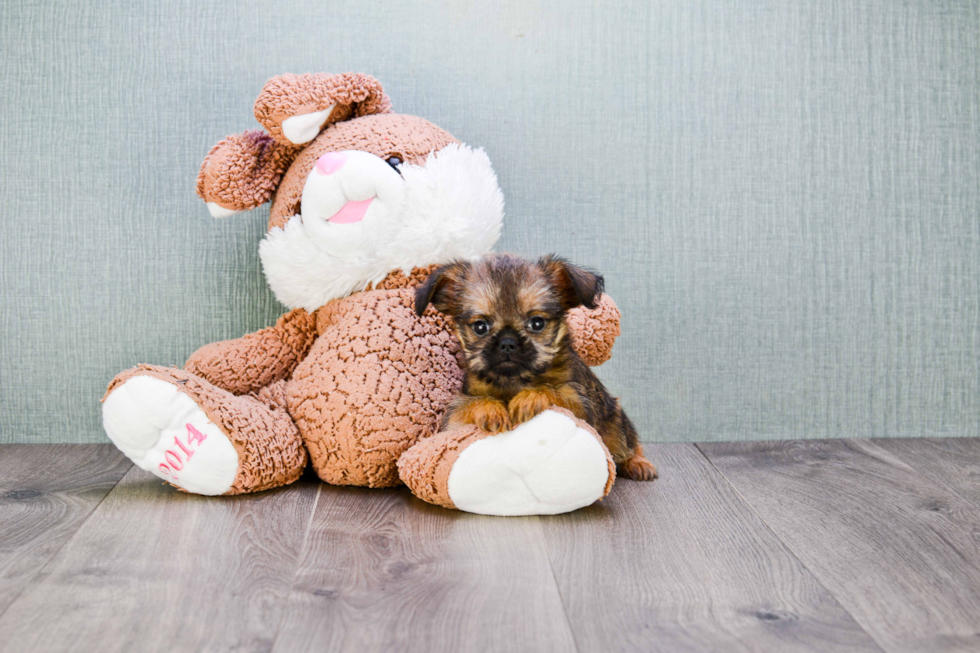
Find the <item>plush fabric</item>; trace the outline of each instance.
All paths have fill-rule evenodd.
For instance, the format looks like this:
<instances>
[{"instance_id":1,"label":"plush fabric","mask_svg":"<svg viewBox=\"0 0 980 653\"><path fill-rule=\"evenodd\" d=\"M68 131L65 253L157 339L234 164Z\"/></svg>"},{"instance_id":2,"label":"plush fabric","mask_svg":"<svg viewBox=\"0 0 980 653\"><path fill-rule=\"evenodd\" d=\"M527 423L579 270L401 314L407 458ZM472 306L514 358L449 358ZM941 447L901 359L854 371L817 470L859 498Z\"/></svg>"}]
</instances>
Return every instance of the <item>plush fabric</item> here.
<instances>
[{"instance_id":1,"label":"plush fabric","mask_svg":"<svg viewBox=\"0 0 980 653\"><path fill-rule=\"evenodd\" d=\"M281 386L263 389L254 395L236 396L185 370L151 365L139 365L116 376L108 388L103 402L117 389L136 376L144 375L170 383L180 392L191 398L230 441L238 455L238 469L231 486L226 493L231 495L259 491L291 483L299 478L307 462L307 455L296 427L286 410ZM170 482L157 468L149 468L151 472ZM171 483L184 489L179 483Z\"/></svg>"},{"instance_id":2,"label":"plush fabric","mask_svg":"<svg viewBox=\"0 0 980 653\"><path fill-rule=\"evenodd\" d=\"M301 309L296 309L281 317L274 326L234 340L222 341L205 345L192 354L183 368L202 377L219 387L235 394L244 394L261 389L289 376L298 364L308 353L316 337L316 317Z\"/></svg>"},{"instance_id":3,"label":"plush fabric","mask_svg":"<svg viewBox=\"0 0 980 653\"><path fill-rule=\"evenodd\" d=\"M205 158L197 177L197 194L210 203L231 212L249 210L263 204L269 200L279 184L282 174L288 167L295 153L279 144L268 134L261 130L249 130L242 134L229 136L214 146Z\"/></svg>"},{"instance_id":4,"label":"plush fabric","mask_svg":"<svg viewBox=\"0 0 980 653\"><path fill-rule=\"evenodd\" d=\"M429 503L452 509L456 509L448 490L448 479L453 467L461 452L477 441L493 436L488 432L482 431L473 425L444 431L422 440L407 450L398 460L397 467L401 481L410 488L415 496Z\"/></svg>"},{"instance_id":5,"label":"plush fabric","mask_svg":"<svg viewBox=\"0 0 980 653\"><path fill-rule=\"evenodd\" d=\"M264 86L255 103L254 112L256 118L274 139L287 146L295 145L281 131L281 123L288 118L317 112L331 106L336 108L328 115L331 120L338 122L354 117L391 112L391 102L376 79L362 73L346 73L335 75L320 73L301 74L301 75L287 74L272 78Z\"/></svg>"},{"instance_id":6,"label":"plush fabric","mask_svg":"<svg viewBox=\"0 0 980 653\"><path fill-rule=\"evenodd\" d=\"M390 113L390 103L376 80L364 75L286 75L268 82L255 105L256 116L268 130L226 138L208 154L201 168L197 191L209 206L225 211L248 209L273 197L268 233L259 251L271 289L291 310L273 326L236 339L205 345L191 355L182 370L142 364L115 377L103 400L103 418L109 437L140 465L184 490L215 493L228 483L226 495L261 490L294 482L309 459L321 480L338 485L389 487L408 479L421 498L450 507L500 515L543 514L573 510L604 497L615 475L608 451L594 432L561 412L550 411L506 434L436 434L446 408L462 386L460 347L448 318L431 308L421 317L415 312L415 290L439 264L489 254L500 235L504 201L488 157L420 118ZM595 310L576 309L568 322L575 348L592 364L606 360L619 329L619 310L604 296ZM322 132L303 147L291 143L281 128L284 121L302 116L297 139L324 117ZM208 431L207 447L220 447L223 437L232 445L191 460L192 451L179 451L182 427L197 444ZM399 477L399 459L419 441L425 444L407 459ZM166 462L182 463L181 454L190 462L175 475Z\"/></svg>"},{"instance_id":7,"label":"plush fabric","mask_svg":"<svg viewBox=\"0 0 980 653\"><path fill-rule=\"evenodd\" d=\"M459 346L444 316L433 311L420 318L414 313L414 293L411 287L387 290L382 283L378 289L362 292L329 303L316 313L320 337L285 387L289 409L307 443L314 468L322 479L332 484L388 487L399 483L396 465L399 456L411 445L434 432L447 404L461 387L463 376L457 361ZM411 281L419 284L427 275L416 271Z\"/></svg>"},{"instance_id":8,"label":"plush fabric","mask_svg":"<svg viewBox=\"0 0 980 653\"><path fill-rule=\"evenodd\" d=\"M173 481L189 492L211 496L225 494L232 488L240 470L239 455L226 433L212 421L193 398L178 390L178 386L168 381L145 374L137 374L119 382L106 397L104 408L104 428L111 441L139 467L169 481Z\"/></svg>"},{"instance_id":9,"label":"plush fabric","mask_svg":"<svg viewBox=\"0 0 980 653\"><path fill-rule=\"evenodd\" d=\"M493 436L470 425L441 432L416 444L399 458L398 467L401 480L422 500L445 507L496 515L551 514L568 511L587 505L609 494L615 478L615 464L594 429L565 409L556 407L500 436Z\"/></svg>"},{"instance_id":10,"label":"plush fabric","mask_svg":"<svg viewBox=\"0 0 980 653\"><path fill-rule=\"evenodd\" d=\"M588 366L599 366L611 357L613 344L621 332L620 327L621 314L615 302L607 294L601 294L598 299L596 309L589 309L582 306L568 312L566 318L570 331L573 335L573 347Z\"/></svg>"}]
</instances>

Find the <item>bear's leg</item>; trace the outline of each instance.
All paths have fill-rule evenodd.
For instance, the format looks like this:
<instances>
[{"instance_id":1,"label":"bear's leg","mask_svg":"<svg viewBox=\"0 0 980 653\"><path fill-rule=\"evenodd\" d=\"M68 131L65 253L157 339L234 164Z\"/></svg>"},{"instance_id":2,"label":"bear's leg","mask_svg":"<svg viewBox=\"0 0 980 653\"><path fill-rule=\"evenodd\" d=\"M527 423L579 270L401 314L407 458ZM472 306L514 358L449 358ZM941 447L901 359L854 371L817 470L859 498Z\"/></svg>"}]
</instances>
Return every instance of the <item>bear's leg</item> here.
<instances>
[{"instance_id":1,"label":"bear's leg","mask_svg":"<svg viewBox=\"0 0 980 653\"><path fill-rule=\"evenodd\" d=\"M186 491L204 495L237 494L274 488L297 480L305 467L307 456L297 429L285 408L282 382L262 389L252 395L236 396L187 371L157 366L142 365L120 374L113 380L103 400L103 425L111 441L139 467Z\"/></svg>"},{"instance_id":2,"label":"bear's leg","mask_svg":"<svg viewBox=\"0 0 980 653\"><path fill-rule=\"evenodd\" d=\"M495 435L467 426L441 432L419 442L400 456L398 464L400 477L418 498L434 504L480 514L508 516L564 513L589 505L607 495L614 481L616 470L610 454L595 431L568 411L560 408L552 408L507 432Z\"/></svg>"}]
</instances>

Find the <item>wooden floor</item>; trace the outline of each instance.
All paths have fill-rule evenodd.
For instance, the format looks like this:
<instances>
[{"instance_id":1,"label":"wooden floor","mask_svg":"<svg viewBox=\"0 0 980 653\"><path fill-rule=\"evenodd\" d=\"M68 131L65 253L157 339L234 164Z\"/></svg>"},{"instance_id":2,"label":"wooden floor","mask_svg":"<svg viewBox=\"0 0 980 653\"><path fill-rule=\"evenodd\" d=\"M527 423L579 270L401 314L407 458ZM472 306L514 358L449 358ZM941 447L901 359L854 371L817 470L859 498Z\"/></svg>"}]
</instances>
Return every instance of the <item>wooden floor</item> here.
<instances>
[{"instance_id":1,"label":"wooden floor","mask_svg":"<svg viewBox=\"0 0 980 653\"><path fill-rule=\"evenodd\" d=\"M385 491L332 487L308 477L290 488L237 498L205 498L179 493L132 465L109 445L0 445L0 651L508 651L980 651L980 439L962 440L861 440L646 446L663 477L654 484L618 481L607 500L567 516L492 519L431 507L402 490Z\"/></svg>"}]
</instances>

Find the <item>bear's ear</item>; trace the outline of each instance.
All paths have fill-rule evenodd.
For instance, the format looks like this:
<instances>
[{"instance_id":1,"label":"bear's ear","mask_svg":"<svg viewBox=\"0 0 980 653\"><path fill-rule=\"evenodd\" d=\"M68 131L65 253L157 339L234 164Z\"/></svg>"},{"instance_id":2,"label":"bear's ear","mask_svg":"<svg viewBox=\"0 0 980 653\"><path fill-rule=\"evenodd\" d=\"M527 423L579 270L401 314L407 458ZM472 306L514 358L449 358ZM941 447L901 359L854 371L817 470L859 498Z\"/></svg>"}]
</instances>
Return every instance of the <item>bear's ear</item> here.
<instances>
[{"instance_id":1,"label":"bear's ear","mask_svg":"<svg viewBox=\"0 0 980 653\"><path fill-rule=\"evenodd\" d=\"M391 112L391 104L378 81L369 75L357 73L330 74L313 73L300 75L288 74L272 78L266 83L256 101L254 108L255 117L266 129L276 141L286 146L296 147L310 142L329 124L361 116Z\"/></svg>"},{"instance_id":2,"label":"bear's ear","mask_svg":"<svg viewBox=\"0 0 980 653\"><path fill-rule=\"evenodd\" d=\"M280 145L268 134L261 130L251 130L241 134L229 136L213 147L203 162L197 178L197 194L206 201L213 217L224 217L238 212L255 208L268 201L276 189L283 174L295 156L295 150Z\"/></svg>"}]
</instances>

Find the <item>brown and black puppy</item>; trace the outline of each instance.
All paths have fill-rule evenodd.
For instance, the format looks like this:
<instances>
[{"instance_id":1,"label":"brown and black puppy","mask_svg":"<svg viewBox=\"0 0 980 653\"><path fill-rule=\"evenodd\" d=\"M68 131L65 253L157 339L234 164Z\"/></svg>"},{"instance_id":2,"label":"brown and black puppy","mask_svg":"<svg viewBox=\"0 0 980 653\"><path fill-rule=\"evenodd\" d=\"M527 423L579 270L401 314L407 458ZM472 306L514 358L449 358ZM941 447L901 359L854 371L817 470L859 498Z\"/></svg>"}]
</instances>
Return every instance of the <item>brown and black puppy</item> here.
<instances>
[{"instance_id":1,"label":"brown and black puppy","mask_svg":"<svg viewBox=\"0 0 980 653\"><path fill-rule=\"evenodd\" d=\"M471 424L497 434L528 420L554 405L566 408L595 428L612 454L619 475L636 480L652 480L657 477L656 467L645 458L634 427L619 404L573 349L565 317L566 312L581 305L594 309L603 288L603 277L551 255L532 263L511 255L493 255L477 263L455 262L437 269L416 292L415 308L420 317L430 304L443 313L451 316L464 353L466 375L461 395L449 406L443 426Z\"/></svg>"}]
</instances>

